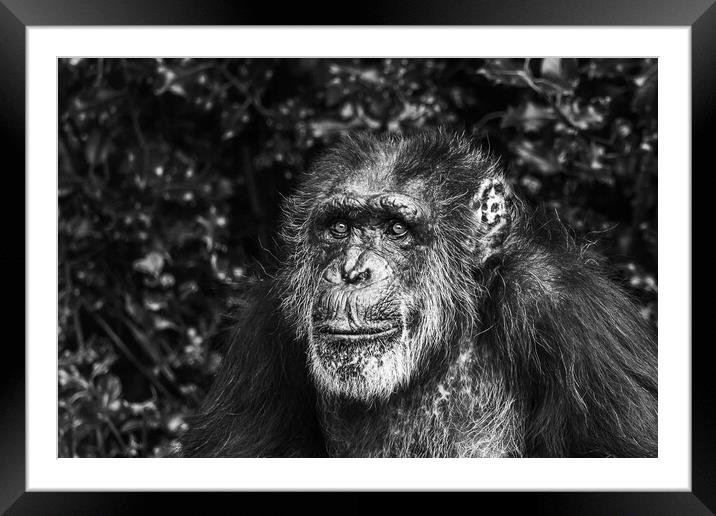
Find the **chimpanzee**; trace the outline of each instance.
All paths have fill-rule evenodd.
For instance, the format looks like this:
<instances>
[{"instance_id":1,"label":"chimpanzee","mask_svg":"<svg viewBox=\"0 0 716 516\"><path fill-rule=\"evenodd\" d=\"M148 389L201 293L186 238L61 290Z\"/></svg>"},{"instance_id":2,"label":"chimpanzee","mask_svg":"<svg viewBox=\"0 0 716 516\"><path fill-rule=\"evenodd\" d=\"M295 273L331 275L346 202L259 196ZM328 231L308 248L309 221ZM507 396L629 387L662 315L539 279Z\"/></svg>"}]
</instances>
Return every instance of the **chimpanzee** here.
<instances>
[{"instance_id":1,"label":"chimpanzee","mask_svg":"<svg viewBox=\"0 0 716 516\"><path fill-rule=\"evenodd\" d=\"M181 455L189 457L307 456L386 457L652 457L657 455L657 353L654 333L624 291L603 271L604 261L573 239L561 225L542 220L517 197L497 162L479 149L468 137L445 130L424 130L413 134L349 135L315 162L285 206L285 219L280 229L283 253L278 271L248 294L229 349L212 389L180 444Z\"/></svg>"}]
</instances>

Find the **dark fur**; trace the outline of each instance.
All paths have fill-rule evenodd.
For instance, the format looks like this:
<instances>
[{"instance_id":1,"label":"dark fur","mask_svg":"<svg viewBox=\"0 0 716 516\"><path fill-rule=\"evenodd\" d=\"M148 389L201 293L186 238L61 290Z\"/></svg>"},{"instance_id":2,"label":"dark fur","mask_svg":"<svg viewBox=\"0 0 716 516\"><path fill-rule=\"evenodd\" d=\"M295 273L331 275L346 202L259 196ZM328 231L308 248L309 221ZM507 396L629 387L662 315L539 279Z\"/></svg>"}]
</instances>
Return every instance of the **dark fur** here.
<instances>
[{"instance_id":1,"label":"dark fur","mask_svg":"<svg viewBox=\"0 0 716 516\"><path fill-rule=\"evenodd\" d=\"M306 374L305 363L305 352L278 316L278 305L263 284L246 296L249 301L236 323L236 330L231 339L231 346L198 415L191 423L191 430L183 437L181 453L186 456L208 457L311 456L325 455L323 442L315 413L315 394Z\"/></svg>"},{"instance_id":2,"label":"dark fur","mask_svg":"<svg viewBox=\"0 0 716 516\"><path fill-rule=\"evenodd\" d=\"M181 442L183 456L367 456L657 456L657 389L656 346L651 332L626 294L602 271L601 260L587 249L576 245L558 223L556 229L537 221L515 196L509 200L509 231L468 231L473 209L464 194L477 192L485 177L503 181L501 171L464 138L439 131L408 137L377 138L363 135L345 141L316 164L288 205L284 234L287 255L279 274L254 292L240 320L229 351L214 386ZM317 393L307 372L305 341L297 325L302 299L310 295L311 275L318 273L305 234L309 211L324 188L367 163L380 167L381 150L402 140L402 153L392 165L395 178L419 179L443 210L437 225L442 241L415 270L424 267L441 311L443 334L425 351L418 374L391 396L368 403ZM438 268L450 273L440 277Z\"/></svg>"}]
</instances>

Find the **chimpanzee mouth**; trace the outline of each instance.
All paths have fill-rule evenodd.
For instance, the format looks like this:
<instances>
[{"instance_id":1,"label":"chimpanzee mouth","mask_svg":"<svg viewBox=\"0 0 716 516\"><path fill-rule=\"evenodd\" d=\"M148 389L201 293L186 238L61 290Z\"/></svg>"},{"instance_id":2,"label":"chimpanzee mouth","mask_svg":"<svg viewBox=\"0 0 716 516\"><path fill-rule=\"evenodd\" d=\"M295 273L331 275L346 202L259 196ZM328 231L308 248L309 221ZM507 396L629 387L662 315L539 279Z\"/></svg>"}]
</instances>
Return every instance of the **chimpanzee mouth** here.
<instances>
[{"instance_id":1,"label":"chimpanzee mouth","mask_svg":"<svg viewBox=\"0 0 716 516\"><path fill-rule=\"evenodd\" d=\"M333 328L329 326L325 326L319 330L319 333L332 339L352 341L369 340L381 339L392 336L400 331L400 327L396 326L387 327L363 328L348 329L342 328Z\"/></svg>"}]
</instances>

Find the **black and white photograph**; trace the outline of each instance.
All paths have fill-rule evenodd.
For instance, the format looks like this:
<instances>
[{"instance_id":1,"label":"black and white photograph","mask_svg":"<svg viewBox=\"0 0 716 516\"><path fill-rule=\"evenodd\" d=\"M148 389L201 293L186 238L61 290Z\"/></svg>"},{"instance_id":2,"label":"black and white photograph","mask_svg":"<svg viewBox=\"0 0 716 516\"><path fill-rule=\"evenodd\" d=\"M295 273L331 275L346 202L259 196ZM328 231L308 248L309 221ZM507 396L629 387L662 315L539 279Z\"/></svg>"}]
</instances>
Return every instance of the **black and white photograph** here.
<instances>
[{"instance_id":1,"label":"black and white photograph","mask_svg":"<svg viewBox=\"0 0 716 516\"><path fill-rule=\"evenodd\" d=\"M67 56L57 60L58 230L58 458L388 457L393 458L659 458L658 284L658 58L537 57L483 58L96 58Z\"/></svg>"},{"instance_id":2,"label":"black and white photograph","mask_svg":"<svg viewBox=\"0 0 716 516\"><path fill-rule=\"evenodd\" d=\"M507 0L363 4L342 16L299 4L268 9L268 5L188 0L127 2L0 0L0 136L5 174L3 258L7 329L24 324L20 340L6 334L0 379L0 514L142 514L156 511L191 514L255 507L266 513L326 508L350 513L380 508L384 494L397 491L426 510L427 494L449 494L451 504L539 515L710 515L716 507L712 348L692 330L693 313L710 307L691 293L705 290L709 276L694 269L692 241L708 242L708 214L699 179L709 176L716 114L715 0L636 0L628 4Z\"/></svg>"}]
</instances>

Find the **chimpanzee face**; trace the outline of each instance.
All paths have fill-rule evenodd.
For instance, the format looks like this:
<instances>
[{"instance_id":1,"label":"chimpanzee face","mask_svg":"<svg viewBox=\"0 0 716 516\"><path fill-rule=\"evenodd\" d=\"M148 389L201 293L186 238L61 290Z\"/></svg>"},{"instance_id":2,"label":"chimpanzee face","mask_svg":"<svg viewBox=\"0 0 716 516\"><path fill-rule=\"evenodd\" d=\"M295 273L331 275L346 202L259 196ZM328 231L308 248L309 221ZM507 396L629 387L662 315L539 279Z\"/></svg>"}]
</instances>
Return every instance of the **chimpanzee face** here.
<instances>
[{"instance_id":1,"label":"chimpanzee face","mask_svg":"<svg viewBox=\"0 0 716 516\"><path fill-rule=\"evenodd\" d=\"M504 184L489 160L477 150L442 139L371 138L345 141L316 162L296 194L288 200L284 239L289 247L289 259L281 283L285 285L282 301L285 316L296 328L298 337L307 341L309 368L320 392L367 400L388 396L409 380L436 348L445 349L452 334L465 333L465 326L473 323L477 290L473 269L500 248L507 220Z\"/></svg>"},{"instance_id":2,"label":"chimpanzee face","mask_svg":"<svg viewBox=\"0 0 716 516\"><path fill-rule=\"evenodd\" d=\"M324 199L318 208L313 229L316 245L321 251L320 279L312 309L309 339L309 358L314 376L329 392L341 393L361 398L389 394L401 383L408 380L414 360L411 341L415 328L415 310L419 304L412 297L415 270L422 257L422 250L430 239L427 223L429 208L425 202L407 192L390 192L382 185L369 187L358 185L338 188Z\"/></svg>"}]
</instances>

